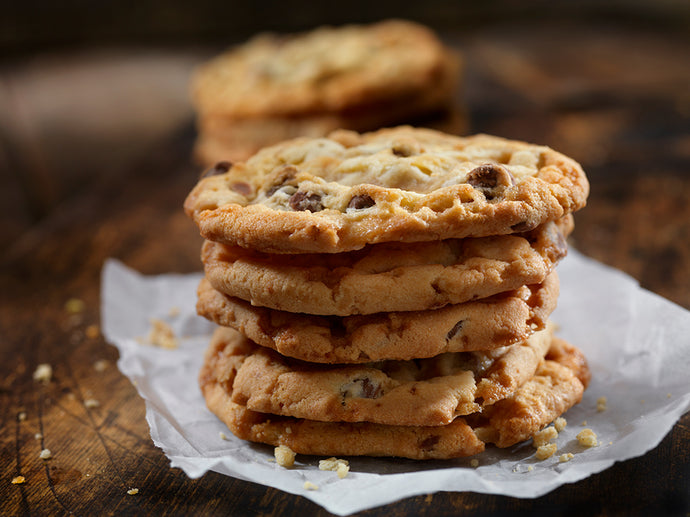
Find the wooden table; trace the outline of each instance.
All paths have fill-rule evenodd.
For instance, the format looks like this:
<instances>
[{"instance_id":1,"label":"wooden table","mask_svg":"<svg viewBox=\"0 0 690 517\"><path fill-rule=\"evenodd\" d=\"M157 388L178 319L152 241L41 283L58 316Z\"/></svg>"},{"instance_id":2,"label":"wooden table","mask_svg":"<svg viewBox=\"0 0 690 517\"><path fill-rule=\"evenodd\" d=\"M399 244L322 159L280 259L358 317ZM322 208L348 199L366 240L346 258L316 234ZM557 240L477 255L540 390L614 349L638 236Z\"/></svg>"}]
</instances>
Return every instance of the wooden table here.
<instances>
[{"instance_id":1,"label":"wooden table","mask_svg":"<svg viewBox=\"0 0 690 517\"><path fill-rule=\"evenodd\" d=\"M3 177L0 276L0 515L306 515L328 515L324 510L303 498L213 473L193 481L174 468L150 440L143 402L116 367L117 351L98 334L101 266L107 257L115 257L145 274L199 271L200 237L180 208L199 171L190 160L194 132L184 94L186 73L205 53L125 52L48 60L53 68L21 63L1 69L5 98L1 164ZM444 36L466 54L466 70L462 96L470 111L472 132L486 132L550 145L580 160L591 179L592 189L588 207L577 214L573 243L582 253L628 272L646 288L690 309L690 56L687 36L605 27L577 28L576 43L568 26L544 28L507 26ZM534 500L463 493L441 493L410 498L361 515L497 515L508 513L595 515L687 514L690 509L690 414L684 416L655 450ZM54 85L65 66L86 83L93 69L116 76L122 65L138 72L131 80L151 87L127 90L129 82L115 84L129 94L101 115L127 128L125 132L101 125L75 129L74 120L91 120L77 112L49 132L33 97L46 84ZM153 94L160 100L142 123L142 110L124 99ZM31 376L41 362L53 365L52 381L47 384L35 382ZM44 447L54 456L47 463L38 457ZM161 91L178 100L163 104ZM100 401L98 407L86 407L89 399ZM132 486L139 489L137 496L126 493ZM24 484L10 484L20 474Z\"/></svg>"}]
</instances>

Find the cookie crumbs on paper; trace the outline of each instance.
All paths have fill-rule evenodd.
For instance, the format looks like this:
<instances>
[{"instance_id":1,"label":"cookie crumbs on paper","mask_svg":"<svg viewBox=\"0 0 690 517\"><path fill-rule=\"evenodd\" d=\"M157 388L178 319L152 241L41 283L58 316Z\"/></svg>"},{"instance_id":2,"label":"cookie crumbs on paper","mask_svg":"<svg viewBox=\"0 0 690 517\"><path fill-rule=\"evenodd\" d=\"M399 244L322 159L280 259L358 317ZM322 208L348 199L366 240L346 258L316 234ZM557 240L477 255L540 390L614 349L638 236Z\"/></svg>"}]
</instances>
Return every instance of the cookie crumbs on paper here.
<instances>
[{"instance_id":1,"label":"cookie crumbs on paper","mask_svg":"<svg viewBox=\"0 0 690 517\"><path fill-rule=\"evenodd\" d=\"M304 489L309 490L317 490L319 489L318 485L315 484L309 481L305 481L304 486L303 484Z\"/></svg>"},{"instance_id":2,"label":"cookie crumbs on paper","mask_svg":"<svg viewBox=\"0 0 690 517\"><path fill-rule=\"evenodd\" d=\"M557 432L559 433L563 431L566 428L567 424L567 420L563 417L558 417L554 422L554 426Z\"/></svg>"},{"instance_id":3,"label":"cookie crumbs on paper","mask_svg":"<svg viewBox=\"0 0 690 517\"><path fill-rule=\"evenodd\" d=\"M548 444L554 440L558 437L558 432L555 427L546 427L533 435L533 446L538 449L543 446Z\"/></svg>"},{"instance_id":4,"label":"cookie crumbs on paper","mask_svg":"<svg viewBox=\"0 0 690 517\"><path fill-rule=\"evenodd\" d=\"M294 464L296 454L289 447L282 445L274 448L274 453L276 461L279 465L285 468L291 468Z\"/></svg>"},{"instance_id":5,"label":"cookie crumbs on paper","mask_svg":"<svg viewBox=\"0 0 690 517\"><path fill-rule=\"evenodd\" d=\"M597 435L590 429L585 429L577 434L577 439L580 444L585 447L593 447L598 445Z\"/></svg>"},{"instance_id":6,"label":"cookie crumbs on paper","mask_svg":"<svg viewBox=\"0 0 690 517\"><path fill-rule=\"evenodd\" d=\"M130 488L127 492L128 495L135 495L139 493L139 489L137 488Z\"/></svg>"},{"instance_id":7,"label":"cookie crumbs on paper","mask_svg":"<svg viewBox=\"0 0 690 517\"><path fill-rule=\"evenodd\" d=\"M344 478L348 475L350 467L349 468L349 463L347 460L339 459L332 457L327 459L319 461L319 469L326 471L335 471L340 479Z\"/></svg>"},{"instance_id":8,"label":"cookie crumbs on paper","mask_svg":"<svg viewBox=\"0 0 690 517\"><path fill-rule=\"evenodd\" d=\"M152 327L146 339L146 343L165 349L174 349L178 348L178 342L173 330L167 323L159 319L153 318L150 320Z\"/></svg>"},{"instance_id":9,"label":"cookie crumbs on paper","mask_svg":"<svg viewBox=\"0 0 690 517\"><path fill-rule=\"evenodd\" d=\"M607 397L603 396L597 399L597 410L598 412L602 412L606 410L607 408Z\"/></svg>"},{"instance_id":10,"label":"cookie crumbs on paper","mask_svg":"<svg viewBox=\"0 0 690 517\"><path fill-rule=\"evenodd\" d=\"M40 459L47 460L52 458L52 454L50 450L48 449L44 449L40 452L39 457Z\"/></svg>"},{"instance_id":11,"label":"cookie crumbs on paper","mask_svg":"<svg viewBox=\"0 0 690 517\"><path fill-rule=\"evenodd\" d=\"M539 460L544 460L549 458L557 452L558 448L555 443L549 443L539 446L534 456Z\"/></svg>"},{"instance_id":12,"label":"cookie crumbs on paper","mask_svg":"<svg viewBox=\"0 0 690 517\"><path fill-rule=\"evenodd\" d=\"M26 480L24 476L15 476L11 481L12 484L24 484Z\"/></svg>"}]
</instances>

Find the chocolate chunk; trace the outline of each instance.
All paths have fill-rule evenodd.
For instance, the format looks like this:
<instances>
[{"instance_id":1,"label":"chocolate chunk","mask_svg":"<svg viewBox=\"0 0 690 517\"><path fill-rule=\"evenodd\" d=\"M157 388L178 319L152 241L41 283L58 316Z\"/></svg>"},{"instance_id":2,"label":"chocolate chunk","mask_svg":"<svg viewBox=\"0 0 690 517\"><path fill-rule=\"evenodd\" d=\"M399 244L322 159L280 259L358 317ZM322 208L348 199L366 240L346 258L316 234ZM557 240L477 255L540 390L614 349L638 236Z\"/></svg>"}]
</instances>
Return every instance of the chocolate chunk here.
<instances>
[{"instance_id":1,"label":"chocolate chunk","mask_svg":"<svg viewBox=\"0 0 690 517\"><path fill-rule=\"evenodd\" d=\"M227 161L222 161L217 163L212 167L208 169L202 173L201 178L204 178L217 175L223 174L229 171L232 166L232 163Z\"/></svg>"},{"instance_id":2,"label":"chocolate chunk","mask_svg":"<svg viewBox=\"0 0 690 517\"><path fill-rule=\"evenodd\" d=\"M323 210L323 206L321 203L321 195L314 193L309 194L303 191L296 191L289 199L289 206L294 210L299 211L303 211L307 210L311 212L317 212Z\"/></svg>"},{"instance_id":3,"label":"chocolate chunk","mask_svg":"<svg viewBox=\"0 0 690 517\"><path fill-rule=\"evenodd\" d=\"M516 233L519 233L531 230L534 228L534 225L526 221L522 221L524 222L517 223L511 226L511 230Z\"/></svg>"},{"instance_id":4,"label":"chocolate chunk","mask_svg":"<svg viewBox=\"0 0 690 517\"><path fill-rule=\"evenodd\" d=\"M463 326L464 320L459 320L447 334L446 339L450 340L457 336L461 331Z\"/></svg>"},{"instance_id":5,"label":"chocolate chunk","mask_svg":"<svg viewBox=\"0 0 690 517\"><path fill-rule=\"evenodd\" d=\"M467 178L467 183L476 189L482 191L487 199L492 199L496 197L506 188L515 185L515 179L508 170L500 165L491 163L481 165L470 171Z\"/></svg>"},{"instance_id":6,"label":"chocolate chunk","mask_svg":"<svg viewBox=\"0 0 690 517\"><path fill-rule=\"evenodd\" d=\"M369 208L375 205L375 202L369 195L364 194L360 195L356 195L348 202L347 208L360 209L364 209Z\"/></svg>"},{"instance_id":7,"label":"chocolate chunk","mask_svg":"<svg viewBox=\"0 0 690 517\"><path fill-rule=\"evenodd\" d=\"M252 187L248 183L244 182L236 182L229 186L234 191L244 196L249 196L252 192Z\"/></svg>"},{"instance_id":8,"label":"chocolate chunk","mask_svg":"<svg viewBox=\"0 0 690 517\"><path fill-rule=\"evenodd\" d=\"M438 435L432 435L424 439L420 444L420 448L427 451L431 450L437 445L440 440L440 436Z\"/></svg>"},{"instance_id":9,"label":"chocolate chunk","mask_svg":"<svg viewBox=\"0 0 690 517\"><path fill-rule=\"evenodd\" d=\"M378 398L383 395L383 391L380 386L366 377L362 378L357 378L346 384L340 389L344 399L351 397L373 399Z\"/></svg>"}]
</instances>

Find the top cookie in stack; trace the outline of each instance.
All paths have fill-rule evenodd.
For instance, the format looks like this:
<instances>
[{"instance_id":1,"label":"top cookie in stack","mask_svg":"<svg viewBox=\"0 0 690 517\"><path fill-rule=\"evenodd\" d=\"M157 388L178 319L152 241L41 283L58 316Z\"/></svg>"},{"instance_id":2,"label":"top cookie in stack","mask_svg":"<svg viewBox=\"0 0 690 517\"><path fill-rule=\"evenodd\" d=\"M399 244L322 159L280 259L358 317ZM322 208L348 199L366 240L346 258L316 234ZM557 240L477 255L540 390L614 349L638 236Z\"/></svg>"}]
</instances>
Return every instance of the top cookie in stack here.
<instances>
[{"instance_id":1,"label":"top cookie in stack","mask_svg":"<svg viewBox=\"0 0 690 517\"><path fill-rule=\"evenodd\" d=\"M210 169L185 200L185 208L207 240L201 253L206 275L199 287L198 312L220 325L207 354L199 380L208 405L240 438L292 448L305 454L402 456L416 459L466 456L482 451L486 442L505 447L526 439L580 400L590 374L580 351L555 337L547 320L556 305L559 286L554 268L567 251L566 239L573 226L572 212L585 205L589 182L577 162L548 148L484 135L462 138L430 130L403 126L364 134L341 130L321 138L298 138L263 149L245 163L220 163Z\"/></svg>"},{"instance_id":2,"label":"top cookie in stack","mask_svg":"<svg viewBox=\"0 0 690 517\"><path fill-rule=\"evenodd\" d=\"M199 136L195 151L200 161L207 165L223 160L243 161L263 147L297 136L323 136L338 128L366 131L406 123L434 127L452 133L461 133L465 122L455 102L461 59L452 52L426 27L408 21L390 20L371 25L352 25L336 28L324 27L305 33L285 36L263 34L213 59L199 68L193 79L192 96L198 119Z\"/></svg>"}]
</instances>

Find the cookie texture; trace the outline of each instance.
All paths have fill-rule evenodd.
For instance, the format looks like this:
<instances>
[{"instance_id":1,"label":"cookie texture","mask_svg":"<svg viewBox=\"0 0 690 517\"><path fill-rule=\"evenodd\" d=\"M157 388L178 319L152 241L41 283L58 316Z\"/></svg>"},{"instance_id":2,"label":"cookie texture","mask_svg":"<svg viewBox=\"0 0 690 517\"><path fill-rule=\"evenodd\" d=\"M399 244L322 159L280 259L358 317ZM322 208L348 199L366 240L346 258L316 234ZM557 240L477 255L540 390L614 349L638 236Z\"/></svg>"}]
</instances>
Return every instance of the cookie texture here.
<instances>
[{"instance_id":1,"label":"cookie texture","mask_svg":"<svg viewBox=\"0 0 690 517\"><path fill-rule=\"evenodd\" d=\"M484 352L448 353L431 358L408 361L388 361L346 366L324 366L285 358L273 351L256 345L234 330L220 327L214 335L211 346L216 362L216 374L232 384L232 400L254 411L322 421L370 422L394 425L446 425L459 416L476 412L510 395L533 375L546 353L551 341L551 329L541 330L522 343Z\"/></svg>"},{"instance_id":2,"label":"cookie texture","mask_svg":"<svg viewBox=\"0 0 690 517\"><path fill-rule=\"evenodd\" d=\"M383 312L425 310L487 297L499 293L542 282L567 251L566 237L573 228L572 216L568 215L558 222L547 222L534 230L523 234L413 243L386 243L368 246L358 251L335 254L306 254L288 255L264 253L207 241L203 244L202 257L206 277L217 290L255 305L291 312L342 316Z\"/></svg>"},{"instance_id":3,"label":"cookie texture","mask_svg":"<svg viewBox=\"0 0 690 517\"><path fill-rule=\"evenodd\" d=\"M185 211L196 223L207 240L274 253L341 252L360 249L369 244L394 241L413 242L510 234L532 230L544 222L557 219L584 206L589 187L583 171L577 162L549 148L485 135L457 137L431 130L402 126L359 135L350 131L337 131L325 138L299 138L263 149L245 162L210 169L185 200Z\"/></svg>"},{"instance_id":4,"label":"cookie texture","mask_svg":"<svg viewBox=\"0 0 690 517\"><path fill-rule=\"evenodd\" d=\"M298 314L254 306L245 301L225 295L214 289L206 278L202 279L198 288L197 313L218 324L236 329L253 341L286 356L317 363L362 363L389 359L402 360L431 357L442 353L487 350L509 345L528 338L533 332L544 328L549 316L556 306L559 292L558 276L554 270L540 285L526 286L488 298L426 311L392 312L342 317Z\"/></svg>"},{"instance_id":5,"label":"cookie texture","mask_svg":"<svg viewBox=\"0 0 690 517\"><path fill-rule=\"evenodd\" d=\"M209 409L219 417L238 438L273 445L286 445L297 453L333 456L353 455L394 456L415 459L444 459L474 455L484 450L486 443L495 443L500 447L507 447L527 438L548 424L581 399L584 387L574 372L552 359L545 360L537 370L535 375L513 394L490 407L495 408L489 418L476 419L474 415L456 418L450 424L438 426L409 426L378 424L367 422L326 422L255 412L232 400L232 380L224 374L229 370L218 366L219 355L210 347L199 377L200 385ZM582 354L572 346L559 357L567 363L587 365L585 361L566 357Z\"/></svg>"},{"instance_id":6,"label":"cookie texture","mask_svg":"<svg viewBox=\"0 0 690 517\"><path fill-rule=\"evenodd\" d=\"M389 20L370 25L349 25L341 27L324 27L305 33L285 36L262 34L199 67L193 78L192 95L195 108L202 116L211 115L241 119L268 116L292 116L306 113L368 111L375 107L381 110L390 104L399 105L405 100L413 104L421 101L420 91L428 98L445 100L455 89L459 59L449 52L432 31L416 23L399 20Z\"/></svg>"}]
</instances>

